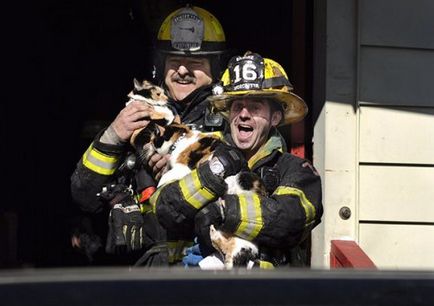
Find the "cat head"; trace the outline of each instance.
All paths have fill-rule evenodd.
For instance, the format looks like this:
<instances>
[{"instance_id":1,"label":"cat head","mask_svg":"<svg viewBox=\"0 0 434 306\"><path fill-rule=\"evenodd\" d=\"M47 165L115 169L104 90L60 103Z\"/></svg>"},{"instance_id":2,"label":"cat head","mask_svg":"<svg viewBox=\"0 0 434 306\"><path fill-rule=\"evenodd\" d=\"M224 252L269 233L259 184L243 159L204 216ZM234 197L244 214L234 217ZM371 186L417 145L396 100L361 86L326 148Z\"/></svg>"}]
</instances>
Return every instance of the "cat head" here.
<instances>
[{"instance_id":1,"label":"cat head","mask_svg":"<svg viewBox=\"0 0 434 306\"><path fill-rule=\"evenodd\" d=\"M149 99L155 101L160 103L158 104L167 103L168 99L167 95L165 94L164 89L146 80L139 82L135 77L133 81L134 85L133 89L128 95L128 97L138 100L142 100L141 97L145 99Z\"/></svg>"}]
</instances>

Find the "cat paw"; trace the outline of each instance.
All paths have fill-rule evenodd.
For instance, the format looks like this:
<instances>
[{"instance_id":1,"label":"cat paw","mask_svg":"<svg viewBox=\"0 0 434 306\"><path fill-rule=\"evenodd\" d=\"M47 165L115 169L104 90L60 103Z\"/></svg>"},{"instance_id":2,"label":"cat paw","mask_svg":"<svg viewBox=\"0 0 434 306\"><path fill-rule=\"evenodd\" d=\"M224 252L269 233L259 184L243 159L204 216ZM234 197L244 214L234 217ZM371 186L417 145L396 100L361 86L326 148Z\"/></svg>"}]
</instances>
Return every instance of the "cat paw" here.
<instances>
[{"instance_id":1,"label":"cat paw","mask_svg":"<svg viewBox=\"0 0 434 306\"><path fill-rule=\"evenodd\" d=\"M233 261L230 259L225 259L225 263L224 263L226 271L227 270L231 270L233 267Z\"/></svg>"},{"instance_id":2,"label":"cat paw","mask_svg":"<svg viewBox=\"0 0 434 306\"><path fill-rule=\"evenodd\" d=\"M209 234L210 232L210 239L213 247L222 254L223 257L225 253L225 251L228 245L228 241L225 239L223 235L219 230L215 229L214 225L212 225L211 224Z\"/></svg>"}]
</instances>

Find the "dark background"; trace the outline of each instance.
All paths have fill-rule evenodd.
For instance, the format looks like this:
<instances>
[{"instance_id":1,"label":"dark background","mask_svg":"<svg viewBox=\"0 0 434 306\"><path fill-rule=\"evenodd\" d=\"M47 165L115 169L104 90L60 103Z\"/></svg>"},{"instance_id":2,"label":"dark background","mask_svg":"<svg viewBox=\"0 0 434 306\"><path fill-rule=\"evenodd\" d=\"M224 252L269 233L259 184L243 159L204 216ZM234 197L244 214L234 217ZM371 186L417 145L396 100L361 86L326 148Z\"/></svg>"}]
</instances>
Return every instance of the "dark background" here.
<instances>
[{"instance_id":1,"label":"dark background","mask_svg":"<svg viewBox=\"0 0 434 306\"><path fill-rule=\"evenodd\" d=\"M150 54L154 37L164 16L187 1L103 0L45 0L31 3L20 2L4 9L3 78L3 92L7 94L1 105L1 165L2 183L0 203L0 267L4 268L29 266L42 267L81 265L84 260L71 249L69 237L71 217L78 213L70 195L70 177L76 164L98 130L113 120L126 101L134 78L149 78L151 69ZM295 92L303 97L309 106L310 94L312 1L268 1L258 6L249 1L216 1L189 1L208 10L222 23L229 47L242 53L251 50L282 64L295 88ZM290 130L283 130L290 144ZM310 139L308 128L305 139ZM309 116L305 124L309 127Z\"/></svg>"}]
</instances>

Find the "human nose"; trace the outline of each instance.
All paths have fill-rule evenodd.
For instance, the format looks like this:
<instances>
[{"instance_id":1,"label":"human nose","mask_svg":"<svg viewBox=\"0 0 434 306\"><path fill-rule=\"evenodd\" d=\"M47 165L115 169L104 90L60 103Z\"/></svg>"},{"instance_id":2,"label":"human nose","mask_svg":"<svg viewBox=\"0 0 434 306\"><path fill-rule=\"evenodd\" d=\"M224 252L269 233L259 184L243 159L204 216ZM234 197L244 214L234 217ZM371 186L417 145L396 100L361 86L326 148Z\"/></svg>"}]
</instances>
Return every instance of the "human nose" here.
<instances>
[{"instance_id":1,"label":"human nose","mask_svg":"<svg viewBox=\"0 0 434 306\"><path fill-rule=\"evenodd\" d=\"M250 118L251 116L249 109L244 104L241 109L239 113L240 118Z\"/></svg>"},{"instance_id":2,"label":"human nose","mask_svg":"<svg viewBox=\"0 0 434 306\"><path fill-rule=\"evenodd\" d=\"M182 65L179 65L177 71L179 75L187 75L189 72L188 68L184 65L180 64Z\"/></svg>"}]
</instances>

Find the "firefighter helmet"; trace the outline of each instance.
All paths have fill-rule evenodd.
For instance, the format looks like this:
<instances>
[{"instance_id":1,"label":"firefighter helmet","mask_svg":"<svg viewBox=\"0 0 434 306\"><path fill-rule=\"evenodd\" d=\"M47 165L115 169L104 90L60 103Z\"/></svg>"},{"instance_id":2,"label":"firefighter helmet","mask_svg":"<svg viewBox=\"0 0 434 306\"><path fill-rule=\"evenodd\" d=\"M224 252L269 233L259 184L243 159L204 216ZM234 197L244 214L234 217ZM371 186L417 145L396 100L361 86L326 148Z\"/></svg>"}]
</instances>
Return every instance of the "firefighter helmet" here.
<instances>
[{"instance_id":1,"label":"firefighter helmet","mask_svg":"<svg viewBox=\"0 0 434 306\"><path fill-rule=\"evenodd\" d=\"M188 6L176 10L167 16L163 22L159 30L157 40L157 49L162 52L171 54L190 55L210 55L223 53L225 49L225 35L222 26L215 16L206 10L196 6Z\"/></svg>"},{"instance_id":2,"label":"firefighter helmet","mask_svg":"<svg viewBox=\"0 0 434 306\"><path fill-rule=\"evenodd\" d=\"M187 5L170 13L164 20L158 32L155 48L153 78L157 84L162 84L164 76L164 64L167 55L194 56L207 57L210 62L213 80L219 79L227 61L226 42L224 31L220 23L216 17L206 10L196 6L191 6Z\"/></svg>"},{"instance_id":3,"label":"firefighter helmet","mask_svg":"<svg viewBox=\"0 0 434 306\"><path fill-rule=\"evenodd\" d=\"M263 58L258 54L250 52L246 52L245 56L233 56L229 62L228 67L223 74L220 84L214 86L213 91L213 95L209 99L215 111L219 111L227 118L231 100L243 98L265 98L276 102L281 106L283 115L280 125L284 125L293 123L302 120L307 113L308 109L303 99L293 93L293 87L288 78L282 66L273 60L267 58Z\"/></svg>"}]
</instances>

